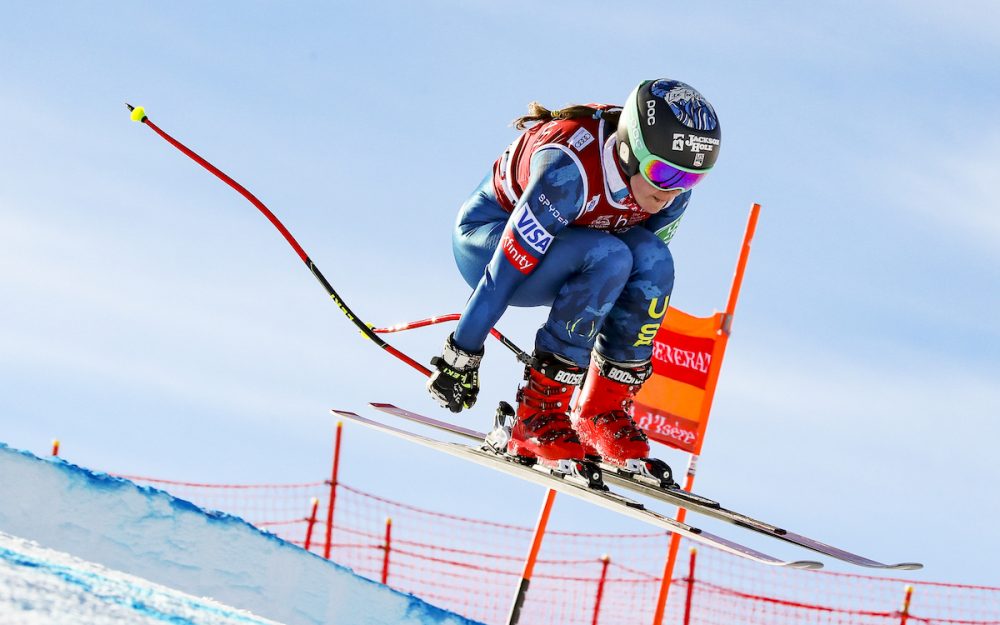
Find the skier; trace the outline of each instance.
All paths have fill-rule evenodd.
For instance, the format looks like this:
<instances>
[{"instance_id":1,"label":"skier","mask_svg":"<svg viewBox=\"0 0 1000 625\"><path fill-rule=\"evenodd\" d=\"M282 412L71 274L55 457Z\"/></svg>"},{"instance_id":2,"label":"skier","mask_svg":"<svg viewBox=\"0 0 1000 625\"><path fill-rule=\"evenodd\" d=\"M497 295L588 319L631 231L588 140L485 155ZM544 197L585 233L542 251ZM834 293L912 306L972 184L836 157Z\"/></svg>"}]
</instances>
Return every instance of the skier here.
<instances>
[{"instance_id":1,"label":"skier","mask_svg":"<svg viewBox=\"0 0 1000 625\"><path fill-rule=\"evenodd\" d=\"M524 457L557 460L599 455L607 462L619 464L649 456L648 439L630 416L630 401L651 372L652 341L667 311L674 280L674 265L668 245L689 202L691 190L715 164L720 148L720 127L714 108L699 92L679 80L645 80L631 92L623 107L602 104L578 105L551 111L534 101L513 126L524 131L495 161L491 172L460 209L453 235L454 254L461 274L474 290L454 333L446 340L442 356L431 359L436 370L426 385L432 396L454 413L473 406L479 390L478 372L486 336L509 306L551 306L547 321L537 332L533 355L517 394L516 416L507 452ZM582 383L581 393L571 410L572 395Z\"/></svg>"}]
</instances>

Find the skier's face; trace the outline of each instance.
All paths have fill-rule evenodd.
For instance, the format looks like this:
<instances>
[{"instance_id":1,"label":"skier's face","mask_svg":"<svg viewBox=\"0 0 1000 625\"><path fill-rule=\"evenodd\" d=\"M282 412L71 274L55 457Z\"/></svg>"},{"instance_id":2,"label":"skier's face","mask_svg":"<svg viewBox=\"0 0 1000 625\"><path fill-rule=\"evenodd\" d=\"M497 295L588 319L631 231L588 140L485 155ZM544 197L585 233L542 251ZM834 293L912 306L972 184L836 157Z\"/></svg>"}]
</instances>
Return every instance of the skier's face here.
<instances>
[{"instance_id":1,"label":"skier's face","mask_svg":"<svg viewBox=\"0 0 1000 625\"><path fill-rule=\"evenodd\" d=\"M629 184L631 192L637 203L643 211L650 214L654 214L670 205L675 198L683 192L679 190L663 190L655 187L646 182L642 175L637 173L629 178Z\"/></svg>"}]
</instances>

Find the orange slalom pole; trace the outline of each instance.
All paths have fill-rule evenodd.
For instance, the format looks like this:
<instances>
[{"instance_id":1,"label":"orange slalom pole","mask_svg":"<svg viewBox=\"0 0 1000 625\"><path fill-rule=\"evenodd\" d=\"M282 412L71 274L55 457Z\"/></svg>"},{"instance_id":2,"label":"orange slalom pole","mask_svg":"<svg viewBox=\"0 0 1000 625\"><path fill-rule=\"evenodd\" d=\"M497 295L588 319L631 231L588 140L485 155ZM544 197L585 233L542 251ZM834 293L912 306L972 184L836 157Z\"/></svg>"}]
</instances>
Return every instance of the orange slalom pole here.
<instances>
[{"instance_id":1,"label":"orange slalom pole","mask_svg":"<svg viewBox=\"0 0 1000 625\"><path fill-rule=\"evenodd\" d=\"M342 422L338 422L336 428L335 446L328 507L325 539L324 558L329 560L331 556L333 522L337 487L342 434Z\"/></svg>"},{"instance_id":2,"label":"orange slalom pole","mask_svg":"<svg viewBox=\"0 0 1000 625\"><path fill-rule=\"evenodd\" d=\"M55 457L59 457L60 442L57 438L52 441L52 446L51 455Z\"/></svg>"},{"instance_id":3,"label":"orange slalom pole","mask_svg":"<svg viewBox=\"0 0 1000 625\"><path fill-rule=\"evenodd\" d=\"M761 206L755 202L752 206L745 232L744 239L733 280L726 309L726 314L731 317L734 313L741 288L752 242L755 233ZM729 324L727 324L726 333L728 334Z\"/></svg>"},{"instance_id":4,"label":"orange slalom pole","mask_svg":"<svg viewBox=\"0 0 1000 625\"><path fill-rule=\"evenodd\" d=\"M304 548L307 552L310 550L313 532L317 517L318 506L319 502L318 498L314 497L311 500L311 511L307 523L307 529L304 544Z\"/></svg>"},{"instance_id":5,"label":"orange slalom pole","mask_svg":"<svg viewBox=\"0 0 1000 625\"><path fill-rule=\"evenodd\" d=\"M758 203L753 203L750 212L722 323L719 329L720 336L713 354L713 364L706 385L704 402L700 418L702 426L700 441L696 453L691 455L684 487L685 490L692 490L698 457L715 392L725 350L731 330L734 315L743 280L753 238L755 234L761 207ZM674 568L679 550L680 538L679 534L673 534L668 553L654 615L653 625L660 625L663 618ZM685 508L679 508L676 520L683 523L687 515Z\"/></svg>"},{"instance_id":6,"label":"orange slalom pole","mask_svg":"<svg viewBox=\"0 0 1000 625\"><path fill-rule=\"evenodd\" d=\"M555 490L549 488L536 526L529 554L525 564L520 583L506 625L516 625L519 621L521 612L526 596L542 541L556 494Z\"/></svg>"},{"instance_id":7,"label":"orange slalom pole","mask_svg":"<svg viewBox=\"0 0 1000 625\"><path fill-rule=\"evenodd\" d=\"M660 625L664 619L665 608L671 584L673 571L675 566L680 544L681 536L677 533L672 533L667 558L661 580L653 621L653 625ZM692 455L690 459L684 486L684 490L690 491L693 486L697 457ZM683 523L686 518L687 509L679 508L676 517L677 521Z\"/></svg>"}]
</instances>

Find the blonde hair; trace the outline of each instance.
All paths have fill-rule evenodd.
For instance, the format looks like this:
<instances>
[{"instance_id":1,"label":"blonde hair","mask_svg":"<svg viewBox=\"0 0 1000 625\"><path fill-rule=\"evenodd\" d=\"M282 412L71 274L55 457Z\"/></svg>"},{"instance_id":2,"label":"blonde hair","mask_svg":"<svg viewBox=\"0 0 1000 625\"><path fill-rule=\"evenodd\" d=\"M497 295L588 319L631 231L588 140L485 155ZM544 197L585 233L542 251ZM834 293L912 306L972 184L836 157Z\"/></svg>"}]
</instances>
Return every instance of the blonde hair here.
<instances>
[{"instance_id":1,"label":"blonde hair","mask_svg":"<svg viewBox=\"0 0 1000 625\"><path fill-rule=\"evenodd\" d=\"M518 130L524 130L529 127L528 124L543 123L554 120L561 120L581 118L603 118L616 123L620 114L620 109L604 110L593 106L583 105L570 105L561 109L550 110L536 101L532 101L528 106L528 114L518 117L512 121L513 127Z\"/></svg>"}]
</instances>

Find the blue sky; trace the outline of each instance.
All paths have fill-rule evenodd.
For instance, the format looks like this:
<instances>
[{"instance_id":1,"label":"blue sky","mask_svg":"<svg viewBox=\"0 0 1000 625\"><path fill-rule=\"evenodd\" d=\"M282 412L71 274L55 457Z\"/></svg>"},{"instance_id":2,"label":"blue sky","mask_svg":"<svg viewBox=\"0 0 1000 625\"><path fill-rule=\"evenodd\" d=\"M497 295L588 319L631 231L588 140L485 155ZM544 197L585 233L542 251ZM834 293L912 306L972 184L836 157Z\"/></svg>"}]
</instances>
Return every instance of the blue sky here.
<instances>
[{"instance_id":1,"label":"blue sky","mask_svg":"<svg viewBox=\"0 0 1000 625\"><path fill-rule=\"evenodd\" d=\"M327 408L363 409L367 401L389 401L439 416L418 375L360 338L277 233L250 204L128 117L123 102L146 106L150 118L247 186L277 213L356 313L376 325L460 310L469 292L451 260L450 233L456 210L515 132L507 125L533 99L554 107L573 102L620 102L640 79L669 75L692 83L713 102L723 122L724 146L716 171L697 191L672 246L678 270L673 304L698 315L723 307L749 207L756 200L763 207L696 488L736 508L884 560L924 560L923 579L1000 585L991 558L1000 552L997 443L1000 438L1000 335L995 316L1000 304L1000 210L994 189L1000 162L1000 20L988 2L640 3L435 2L378 4L172 3L167 7L101 3L5 3L0 33L0 441L41 452L58 436L69 459L106 470L209 482L309 481L327 474L332 423ZM543 492L347 425L343 479L355 486L428 507L531 523ZM488 344L481 408L460 419L486 429L493 404L512 395L521 371L501 346ZM633 523L561 498L554 521L564 527L617 530ZM525 347L545 315L542 310L511 310L498 327ZM399 335L394 344L425 362L440 349L444 328ZM706 523L702 525L785 555L803 556ZM419 487L398 477L412 462L424 469Z\"/></svg>"}]
</instances>

